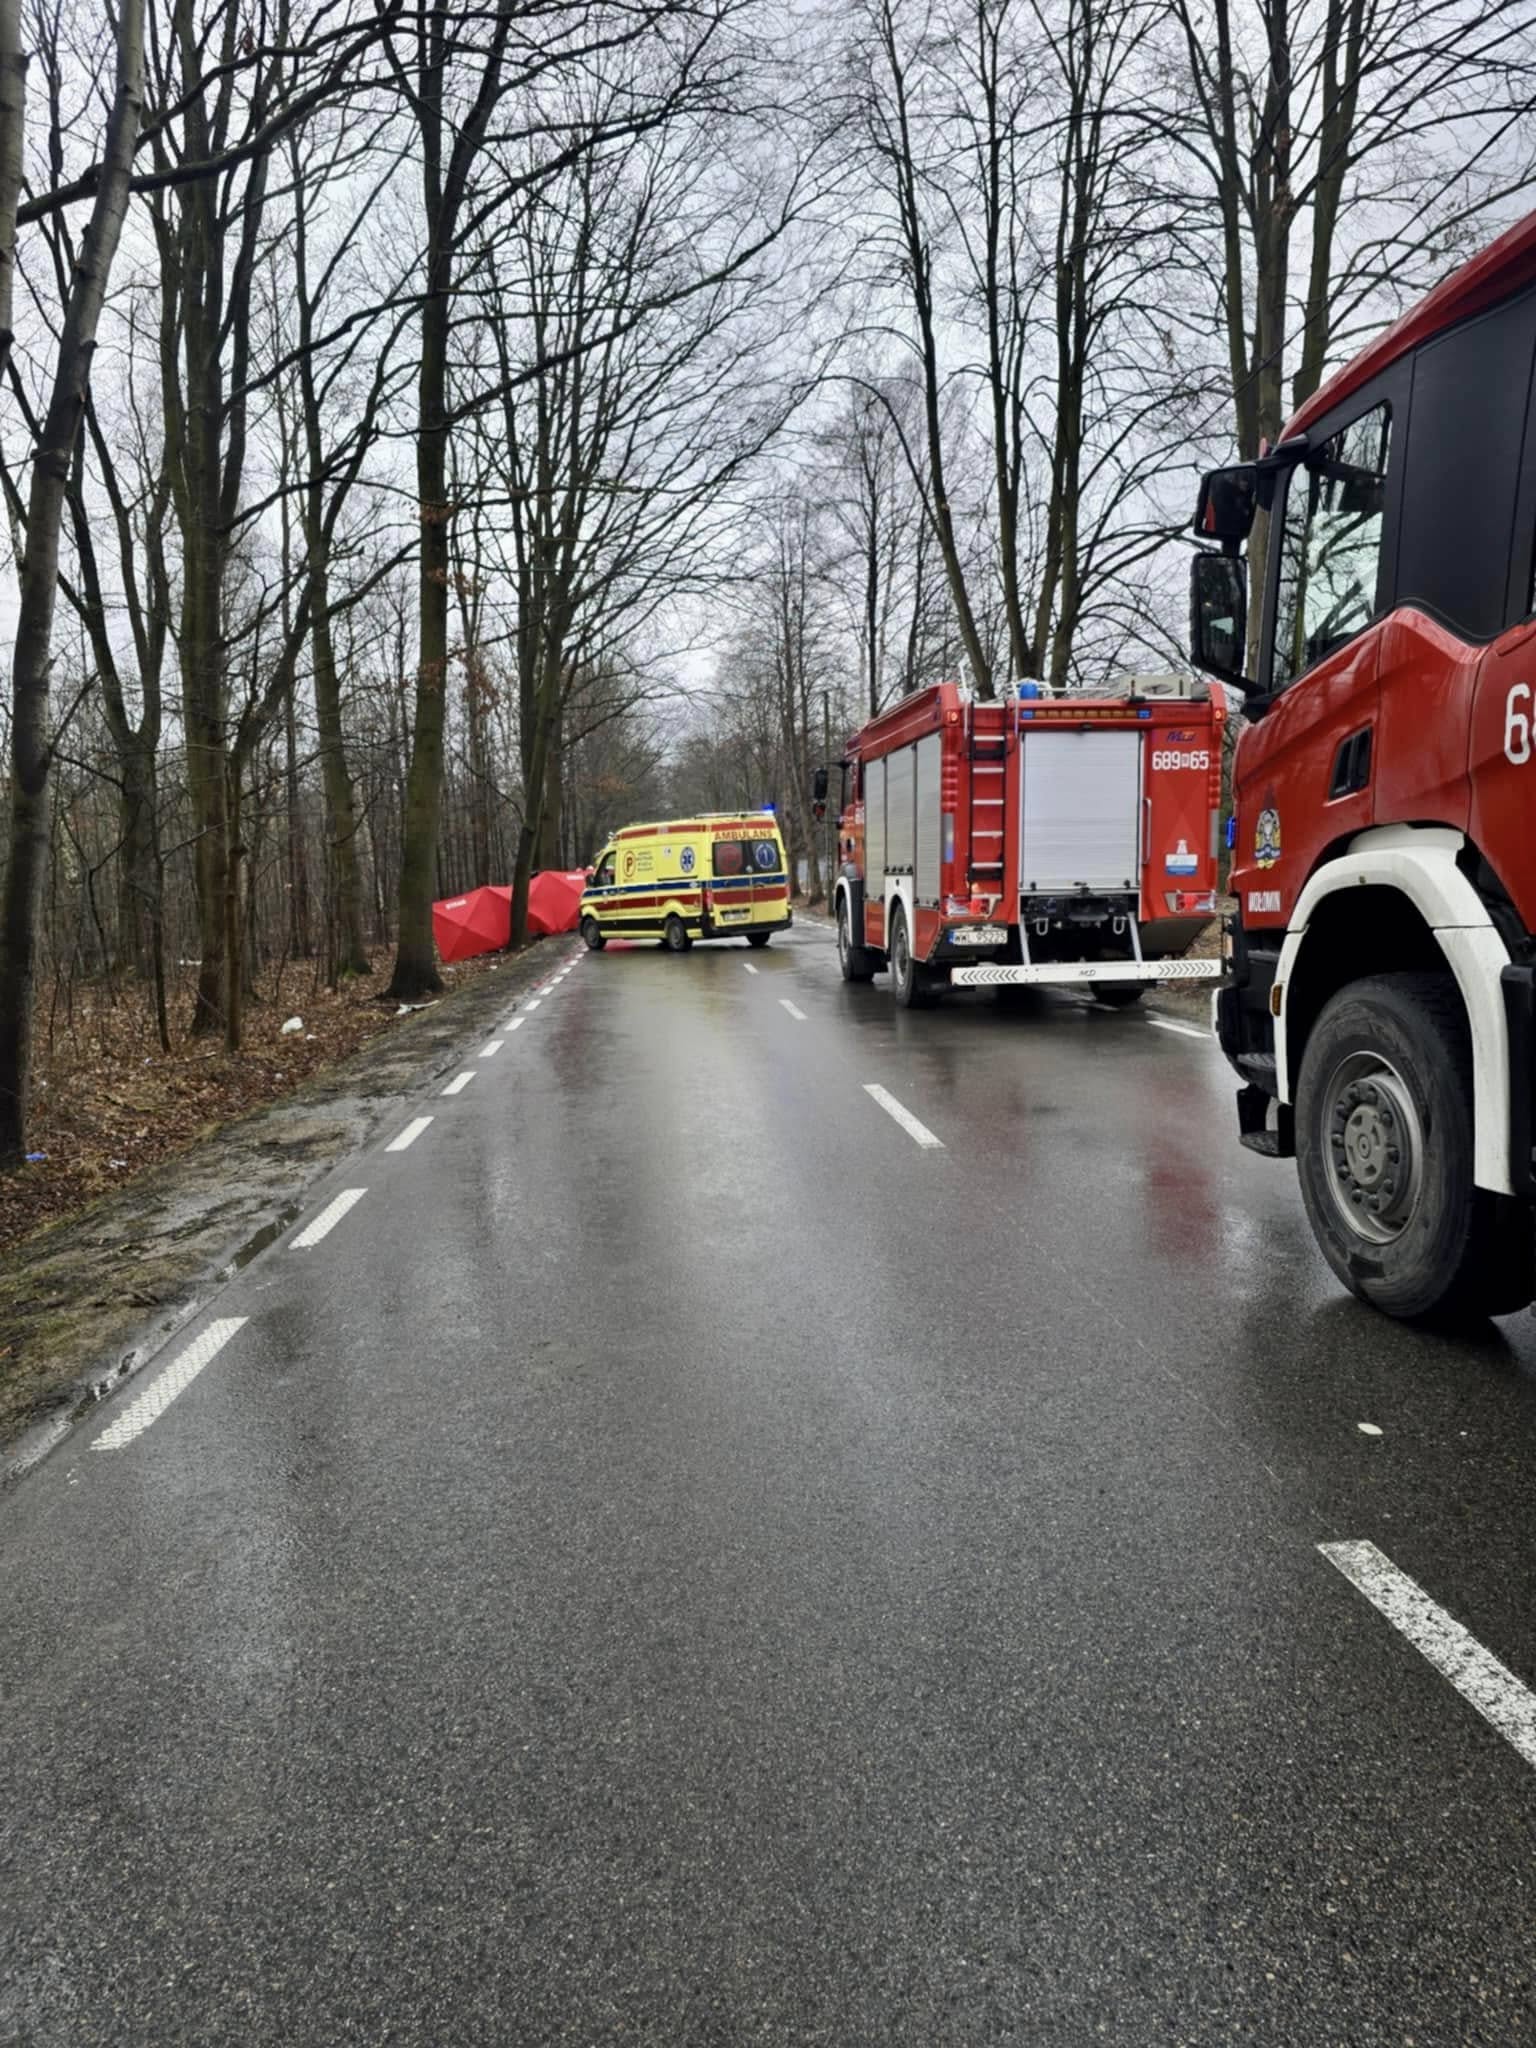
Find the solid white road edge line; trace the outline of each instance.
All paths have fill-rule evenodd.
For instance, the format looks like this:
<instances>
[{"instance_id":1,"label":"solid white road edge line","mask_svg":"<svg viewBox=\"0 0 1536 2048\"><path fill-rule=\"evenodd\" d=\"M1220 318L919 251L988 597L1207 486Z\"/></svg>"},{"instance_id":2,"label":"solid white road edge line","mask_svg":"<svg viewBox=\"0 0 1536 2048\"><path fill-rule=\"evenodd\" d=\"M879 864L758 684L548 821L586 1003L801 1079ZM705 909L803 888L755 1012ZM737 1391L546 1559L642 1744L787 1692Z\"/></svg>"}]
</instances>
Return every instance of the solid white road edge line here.
<instances>
[{"instance_id":1,"label":"solid white road edge line","mask_svg":"<svg viewBox=\"0 0 1536 2048\"><path fill-rule=\"evenodd\" d=\"M433 1119L429 1116L415 1118L384 1148L390 1152L404 1152L430 1124Z\"/></svg>"},{"instance_id":2,"label":"solid white road edge line","mask_svg":"<svg viewBox=\"0 0 1536 2048\"><path fill-rule=\"evenodd\" d=\"M807 1021L805 1013L798 1008L792 1001L786 998L779 998L780 1006L785 1008L791 1017L799 1021Z\"/></svg>"},{"instance_id":3,"label":"solid white road edge line","mask_svg":"<svg viewBox=\"0 0 1536 2048\"><path fill-rule=\"evenodd\" d=\"M758 974L758 969L750 963L743 963L746 972L753 975Z\"/></svg>"},{"instance_id":4,"label":"solid white road edge line","mask_svg":"<svg viewBox=\"0 0 1536 2048\"><path fill-rule=\"evenodd\" d=\"M474 1078L474 1070L465 1070L458 1074L441 1092L443 1096L452 1096L462 1091Z\"/></svg>"},{"instance_id":5,"label":"solid white road edge line","mask_svg":"<svg viewBox=\"0 0 1536 2048\"><path fill-rule=\"evenodd\" d=\"M249 1319L243 1316L213 1321L102 1433L91 1446L95 1452L122 1449L146 1430L196 1377Z\"/></svg>"},{"instance_id":6,"label":"solid white road edge line","mask_svg":"<svg viewBox=\"0 0 1536 2048\"><path fill-rule=\"evenodd\" d=\"M1171 1020L1149 1015L1147 1021L1156 1028L1197 1039L1205 1043L1214 1043L1213 1034L1208 1030Z\"/></svg>"},{"instance_id":7,"label":"solid white road edge line","mask_svg":"<svg viewBox=\"0 0 1536 2048\"><path fill-rule=\"evenodd\" d=\"M1368 1540L1321 1543L1318 1549L1520 1754L1527 1763L1536 1765L1536 1695Z\"/></svg>"},{"instance_id":8,"label":"solid white road edge line","mask_svg":"<svg viewBox=\"0 0 1536 2048\"><path fill-rule=\"evenodd\" d=\"M289 1249L307 1249L320 1242L364 1196L367 1190L360 1188L346 1189L333 1199L312 1221L306 1228L289 1241Z\"/></svg>"},{"instance_id":9,"label":"solid white road edge line","mask_svg":"<svg viewBox=\"0 0 1536 2048\"><path fill-rule=\"evenodd\" d=\"M920 1146L926 1148L944 1149L942 1142L886 1090L878 1084L864 1084L864 1089L914 1140Z\"/></svg>"},{"instance_id":10,"label":"solid white road edge line","mask_svg":"<svg viewBox=\"0 0 1536 2048\"><path fill-rule=\"evenodd\" d=\"M479 1057L484 1058L492 1057L501 1050L504 1040L498 1037L490 1040L482 1050Z\"/></svg>"}]
</instances>

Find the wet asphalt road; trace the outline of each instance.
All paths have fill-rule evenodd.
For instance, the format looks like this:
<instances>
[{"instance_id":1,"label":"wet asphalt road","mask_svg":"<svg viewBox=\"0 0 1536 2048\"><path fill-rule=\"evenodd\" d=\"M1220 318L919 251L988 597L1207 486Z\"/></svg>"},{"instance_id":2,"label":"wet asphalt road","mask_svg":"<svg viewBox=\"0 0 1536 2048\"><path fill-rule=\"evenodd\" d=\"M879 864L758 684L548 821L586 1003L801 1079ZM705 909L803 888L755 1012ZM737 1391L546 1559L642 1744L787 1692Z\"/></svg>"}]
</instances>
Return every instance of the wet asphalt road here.
<instances>
[{"instance_id":1,"label":"wet asphalt road","mask_svg":"<svg viewBox=\"0 0 1536 2048\"><path fill-rule=\"evenodd\" d=\"M1530 1511L1536 1474L1536 1323L1521 1317L1460 1342L1397 1329L1340 1296L1306 1233L1292 1173L1235 1147L1227 1070L1211 1046L1178 1029L1049 997L1015 1017L979 996L903 1017L883 988L844 988L827 931L803 927L765 952L617 950L579 960L456 1093L401 1106L434 1120L406 1151L359 1154L319 1196L367 1191L312 1248L269 1250L115 1403L0 1503L0 2043L174 2043L1377 2044L1393 2048L1532 2042L1536 1773L1318 1553L1320 1541L1368 1537L1521 1677L1536 1679ZM209 1323L247 1319L142 1435L95 1449ZM923 1147L866 1092L874 1082L941 1142Z\"/></svg>"}]
</instances>

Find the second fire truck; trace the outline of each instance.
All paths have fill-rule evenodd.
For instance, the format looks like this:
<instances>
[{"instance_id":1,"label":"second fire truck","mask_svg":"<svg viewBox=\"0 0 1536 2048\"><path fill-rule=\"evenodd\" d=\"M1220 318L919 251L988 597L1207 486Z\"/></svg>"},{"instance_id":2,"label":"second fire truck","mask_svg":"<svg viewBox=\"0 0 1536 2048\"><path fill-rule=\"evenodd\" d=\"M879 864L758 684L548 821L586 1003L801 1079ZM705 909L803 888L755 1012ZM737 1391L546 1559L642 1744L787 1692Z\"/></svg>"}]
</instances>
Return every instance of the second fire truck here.
<instances>
[{"instance_id":1,"label":"second fire truck","mask_svg":"<svg viewBox=\"0 0 1536 2048\"><path fill-rule=\"evenodd\" d=\"M1221 963L1181 957L1214 914L1224 708L1207 697L1050 695L1030 684L985 702L949 682L917 692L858 731L846 750L834 903L842 974L858 982L887 969L897 1003L908 1007L931 1003L946 987L1077 984L1111 1006L1133 1001L1150 983L1214 979Z\"/></svg>"}]
</instances>

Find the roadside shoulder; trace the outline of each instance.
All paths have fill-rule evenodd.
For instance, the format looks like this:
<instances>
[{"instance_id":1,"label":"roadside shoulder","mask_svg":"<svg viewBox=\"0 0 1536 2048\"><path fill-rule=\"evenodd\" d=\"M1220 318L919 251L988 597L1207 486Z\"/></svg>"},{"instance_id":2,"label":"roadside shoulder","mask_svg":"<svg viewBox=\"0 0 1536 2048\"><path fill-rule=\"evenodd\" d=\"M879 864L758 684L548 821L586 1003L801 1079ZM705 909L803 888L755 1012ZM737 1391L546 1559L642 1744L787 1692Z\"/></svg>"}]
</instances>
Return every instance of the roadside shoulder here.
<instances>
[{"instance_id":1,"label":"roadside shoulder","mask_svg":"<svg viewBox=\"0 0 1536 2048\"><path fill-rule=\"evenodd\" d=\"M29 1468L106 1394L153 1357L230 1276L287 1227L311 1188L343 1159L370 1143L386 1119L458 1061L462 1050L549 970L571 940L544 941L413 1014L284 1098L231 1123L73 1217L29 1238L0 1259L0 1484Z\"/></svg>"}]
</instances>

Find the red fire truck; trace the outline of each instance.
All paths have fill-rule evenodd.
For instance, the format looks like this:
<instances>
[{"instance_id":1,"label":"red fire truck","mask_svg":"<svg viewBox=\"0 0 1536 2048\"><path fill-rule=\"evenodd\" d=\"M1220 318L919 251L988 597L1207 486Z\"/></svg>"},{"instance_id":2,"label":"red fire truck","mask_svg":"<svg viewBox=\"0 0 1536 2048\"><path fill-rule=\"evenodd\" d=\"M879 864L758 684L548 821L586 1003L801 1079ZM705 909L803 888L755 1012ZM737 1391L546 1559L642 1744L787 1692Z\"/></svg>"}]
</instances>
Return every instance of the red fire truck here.
<instances>
[{"instance_id":1,"label":"red fire truck","mask_svg":"<svg viewBox=\"0 0 1536 2048\"><path fill-rule=\"evenodd\" d=\"M1152 982L1216 978L1220 962L1179 958L1213 914L1224 707L1206 697L1039 695L1031 685L985 702L949 682L917 692L861 729L850 741L845 760L834 902L842 976L860 982L888 967L896 1001L906 1007L928 1004L947 986L1086 985L1104 1004L1127 1004Z\"/></svg>"},{"instance_id":2,"label":"red fire truck","mask_svg":"<svg viewBox=\"0 0 1536 2048\"><path fill-rule=\"evenodd\" d=\"M1259 461L1205 477L1194 524L1205 542L1192 567L1191 633L1197 665L1243 690L1250 719L1235 756L1230 977L1217 996L1218 1037L1243 1082L1237 1097L1241 1142L1272 1156L1295 1156L1309 1221L1332 1268L1353 1292L1393 1315L1512 1311L1536 1292L1532 1083L1536 1038L1536 744L1536 392L1536 213L1456 272L1318 391ZM1254 676L1245 677L1249 537L1262 604Z\"/></svg>"}]
</instances>

